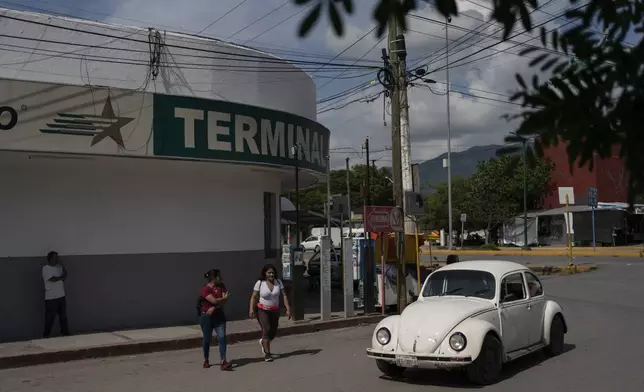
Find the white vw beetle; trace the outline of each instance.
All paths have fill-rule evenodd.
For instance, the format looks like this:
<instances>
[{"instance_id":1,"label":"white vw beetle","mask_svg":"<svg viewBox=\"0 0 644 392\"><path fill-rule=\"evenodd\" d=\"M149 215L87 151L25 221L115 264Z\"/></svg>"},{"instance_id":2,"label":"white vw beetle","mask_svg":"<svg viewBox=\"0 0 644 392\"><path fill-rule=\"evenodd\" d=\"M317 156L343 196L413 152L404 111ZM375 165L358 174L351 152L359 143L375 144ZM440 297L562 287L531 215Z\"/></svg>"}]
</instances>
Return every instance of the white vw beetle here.
<instances>
[{"instance_id":1,"label":"white vw beetle","mask_svg":"<svg viewBox=\"0 0 644 392\"><path fill-rule=\"evenodd\" d=\"M372 337L372 347L366 350L368 357L375 359L380 371L389 377L400 377L406 368L448 369L465 368L468 378L476 384L490 384L498 380L502 364L543 348L551 356L561 354L564 348L564 334L568 331L561 306L545 297L541 283L535 274L523 265L505 261L465 261L448 265L435 271L427 278L417 301L405 308L402 314L385 318L377 326Z\"/></svg>"}]
</instances>

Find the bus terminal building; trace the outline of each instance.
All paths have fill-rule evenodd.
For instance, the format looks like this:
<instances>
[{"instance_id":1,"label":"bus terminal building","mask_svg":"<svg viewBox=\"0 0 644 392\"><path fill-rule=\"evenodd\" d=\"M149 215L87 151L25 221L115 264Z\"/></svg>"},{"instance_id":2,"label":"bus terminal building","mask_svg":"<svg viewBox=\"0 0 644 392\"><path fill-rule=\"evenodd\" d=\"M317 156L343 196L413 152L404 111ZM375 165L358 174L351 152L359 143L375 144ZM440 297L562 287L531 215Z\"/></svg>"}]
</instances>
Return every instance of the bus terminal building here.
<instances>
[{"instance_id":1,"label":"bus terminal building","mask_svg":"<svg viewBox=\"0 0 644 392\"><path fill-rule=\"evenodd\" d=\"M0 167L3 185L0 194L0 259L5 271L0 277L0 342L41 337L44 320L44 293L41 271L47 252L58 251L68 271L65 287L71 333L165 326L196 323L195 302L206 270L219 267L232 296L226 310L230 319L247 316L248 297L264 263L280 264L280 193L294 187L295 167L299 168L300 186L309 186L325 179L330 132L316 121L315 85L309 76L293 64L257 50L217 40L144 28L125 27L2 9L1 33L15 37L2 40L27 49L0 52L0 64L16 64L0 68ZM296 144L302 155L290 153Z\"/></svg>"}]
</instances>

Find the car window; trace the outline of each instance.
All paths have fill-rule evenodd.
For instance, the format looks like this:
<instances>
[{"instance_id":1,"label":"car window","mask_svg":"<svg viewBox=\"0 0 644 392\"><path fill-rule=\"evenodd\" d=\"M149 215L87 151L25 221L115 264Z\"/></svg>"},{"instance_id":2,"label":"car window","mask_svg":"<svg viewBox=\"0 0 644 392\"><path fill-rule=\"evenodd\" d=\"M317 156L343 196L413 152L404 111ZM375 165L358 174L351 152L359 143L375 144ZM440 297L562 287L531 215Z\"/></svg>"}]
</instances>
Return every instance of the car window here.
<instances>
[{"instance_id":1,"label":"car window","mask_svg":"<svg viewBox=\"0 0 644 392\"><path fill-rule=\"evenodd\" d=\"M532 273L526 271L525 275L528 291L530 297L535 297L543 295L543 288L541 283L537 277Z\"/></svg>"},{"instance_id":2,"label":"car window","mask_svg":"<svg viewBox=\"0 0 644 392\"><path fill-rule=\"evenodd\" d=\"M489 299L494 299L496 291L496 285L494 277L491 273L485 271L473 270L455 270L441 271L439 270L428 277L422 292L422 297L430 297L447 295L458 296L468 296Z\"/></svg>"},{"instance_id":3,"label":"car window","mask_svg":"<svg viewBox=\"0 0 644 392\"><path fill-rule=\"evenodd\" d=\"M502 280L501 287L501 293L500 297L502 302L511 302L524 299L526 298L525 286L524 285L523 278L521 273L515 273L506 277Z\"/></svg>"}]
</instances>

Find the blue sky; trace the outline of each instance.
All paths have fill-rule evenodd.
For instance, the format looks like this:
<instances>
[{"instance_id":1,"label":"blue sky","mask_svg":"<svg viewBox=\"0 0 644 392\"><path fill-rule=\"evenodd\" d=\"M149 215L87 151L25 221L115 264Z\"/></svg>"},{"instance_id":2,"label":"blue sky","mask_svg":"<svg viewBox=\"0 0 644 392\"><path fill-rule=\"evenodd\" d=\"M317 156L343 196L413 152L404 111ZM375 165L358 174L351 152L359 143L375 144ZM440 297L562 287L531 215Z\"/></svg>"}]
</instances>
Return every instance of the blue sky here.
<instances>
[{"instance_id":1,"label":"blue sky","mask_svg":"<svg viewBox=\"0 0 644 392\"><path fill-rule=\"evenodd\" d=\"M233 8L238 7L206 30L203 34L257 47L287 58L328 61L366 34L364 38L340 56L337 61L350 62L362 57L361 64L380 64L380 49L387 44L368 33L375 25L370 17L375 0L358 0L356 14L346 21L346 33L342 39L335 37L324 18L309 37L300 40L296 33L299 22L307 14L290 0L141 0L0 0L1 7L56 13L111 23L197 33ZM459 60L498 41L500 27L492 23L484 24L489 15L490 0L458 0L459 8L464 15L453 19L448 33L451 42L450 61L456 65L450 72L452 89L465 94L451 93L452 145L453 151L461 151L473 146L502 142L504 136L516 126L500 119L501 114L518 112L518 106L506 102L516 85L514 73L533 74L527 64L530 60L516 55L522 48L518 41L540 46L540 40L530 33L518 34L524 30L518 26L512 43L501 43L474 56ZM377 94L381 89L377 83L371 88L350 97L319 105L324 111L317 119L332 131L332 166L344 165L345 156L357 163L364 160L352 150L360 151L365 138L369 137L372 149L378 151L371 155L381 164L390 165L390 153L386 150L391 144L390 128L383 123L383 111L388 113L388 107L381 97L371 103L358 102L343 106L349 101ZM412 87L409 92L412 151L412 161L422 161L444 153L447 147L445 72L440 70L430 76L437 81L430 90L425 87ZM409 66L428 64L429 71L445 65L444 52L445 30L431 0L410 21L407 43ZM375 75L353 70L338 76L336 80L325 78L315 79L318 88L317 99L321 100L373 79ZM561 13L568 0L541 1L548 4L532 14L536 24L549 20ZM550 30L565 22L562 18L545 24ZM479 36L467 32L476 28ZM386 124L391 123L385 113Z\"/></svg>"}]
</instances>

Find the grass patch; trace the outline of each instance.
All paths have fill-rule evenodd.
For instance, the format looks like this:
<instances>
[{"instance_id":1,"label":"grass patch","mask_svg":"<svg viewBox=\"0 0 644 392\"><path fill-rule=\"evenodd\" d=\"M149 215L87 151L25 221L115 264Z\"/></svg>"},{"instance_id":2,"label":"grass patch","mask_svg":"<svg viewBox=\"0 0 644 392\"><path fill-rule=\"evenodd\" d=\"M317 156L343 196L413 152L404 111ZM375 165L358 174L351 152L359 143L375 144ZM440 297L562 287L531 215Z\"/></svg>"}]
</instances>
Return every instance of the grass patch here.
<instances>
[{"instance_id":1,"label":"grass patch","mask_svg":"<svg viewBox=\"0 0 644 392\"><path fill-rule=\"evenodd\" d=\"M497 251L502 250L499 247L493 244L484 244L479 247L480 250L482 250Z\"/></svg>"}]
</instances>

